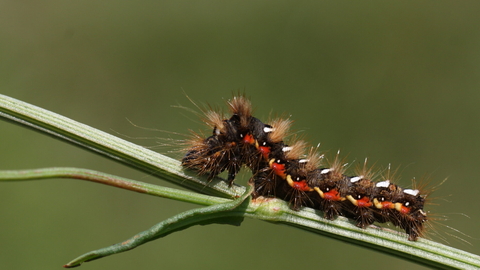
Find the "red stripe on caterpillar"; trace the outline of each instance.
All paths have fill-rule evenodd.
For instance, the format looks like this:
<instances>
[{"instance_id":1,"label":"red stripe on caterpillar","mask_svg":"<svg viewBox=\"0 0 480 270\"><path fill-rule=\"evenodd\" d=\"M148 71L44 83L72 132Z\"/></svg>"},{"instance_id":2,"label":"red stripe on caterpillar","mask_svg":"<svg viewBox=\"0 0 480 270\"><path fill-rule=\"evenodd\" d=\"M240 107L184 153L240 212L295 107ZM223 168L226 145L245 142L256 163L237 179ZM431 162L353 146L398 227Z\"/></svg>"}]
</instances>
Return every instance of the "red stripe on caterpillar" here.
<instances>
[{"instance_id":1,"label":"red stripe on caterpillar","mask_svg":"<svg viewBox=\"0 0 480 270\"><path fill-rule=\"evenodd\" d=\"M389 180L390 169L389 168L381 181L376 182L372 180L374 175L371 168L367 167L366 160L362 168L356 170L356 176L346 176L346 165L337 155L328 167L321 164L325 159L323 155L319 155L312 146L305 154L306 142L297 141L289 145L284 141L292 122L287 119L279 119L267 124L252 116L251 102L245 96L236 96L227 102L232 116L227 119L212 110L205 112L205 122L213 129L211 137L203 138L195 133L189 142L187 152L182 161L182 165L186 168L195 170L211 179L224 171L228 172L228 183L232 184L241 167L246 166L251 170L253 175L251 180L255 186L254 197L263 196L275 197L289 201L293 210L306 206L321 210L327 220L342 216L355 220L357 226L363 228L375 222L390 222L406 231L409 240L414 241L423 235L427 216L423 209L427 195L416 189L404 189Z\"/></svg>"}]
</instances>

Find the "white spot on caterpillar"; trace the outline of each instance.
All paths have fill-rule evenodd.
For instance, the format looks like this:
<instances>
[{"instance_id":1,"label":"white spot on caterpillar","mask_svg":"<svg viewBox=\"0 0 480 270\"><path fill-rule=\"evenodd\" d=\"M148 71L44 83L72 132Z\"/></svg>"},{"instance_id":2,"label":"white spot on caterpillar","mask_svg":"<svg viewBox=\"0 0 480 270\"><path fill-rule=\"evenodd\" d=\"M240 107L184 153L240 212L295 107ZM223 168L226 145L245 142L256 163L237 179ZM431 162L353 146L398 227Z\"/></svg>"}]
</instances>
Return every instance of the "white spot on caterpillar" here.
<instances>
[{"instance_id":1,"label":"white spot on caterpillar","mask_svg":"<svg viewBox=\"0 0 480 270\"><path fill-rule=\"evenodd\" d=\"M405 189L403 192L410 195L415 196L417 196L418 195L420 191L418 190L409 189Z\"/></svg>"},{"instance_id":2,"label":"white spot on caterpillar","mask_svg":"<svg viewBox=\"0 0 480 270\"><path fill-rule=\"evenodd\" d=\"M386 181L383 181L376 183L376 187L381 187L386 188L390 185L390 181L388 180L384 180Z\"/></svg>"},{"instance_id":3,"label":"white spot on caterpillar","mask_svg":"<svg viewBox=\"0 0 480 270\"><path fill-rule=\"evenodd\" d=\"M263 131L266 133L269 133L274 131L275 129L274 128L264 127Z\"/></svg>"},{"instance_id":4,"label":"white spot on caterpillar","mask_svg":"<svg viewBox=\"0 0 480 270\"><path fill-rule=\"evenodd\" d=\"M362 174L361 176L353 177L350 179L350 182L354 183L364 178L364 177Z\"/></svg>"},{"instance_id":5,"label":"white spot on caterpillar","mask_svg":"<svg viewBox=\"0 0 480 270\"><path fill-rule=\"evenodd\" d=\"M283 152L287 152L292 150L292 147L283 147L282 150Z\"/></svg>"},{"instance_id":6,"label":"white spot on caterpillar","mask_svg":"<svg viewBox=\"0 0 480 270\"><path fill-rule=\"evenodd\" d=\"M323 169L321 172L321 174L325 174L329 173L332 169Z\"/></svg>"}]
</instances>

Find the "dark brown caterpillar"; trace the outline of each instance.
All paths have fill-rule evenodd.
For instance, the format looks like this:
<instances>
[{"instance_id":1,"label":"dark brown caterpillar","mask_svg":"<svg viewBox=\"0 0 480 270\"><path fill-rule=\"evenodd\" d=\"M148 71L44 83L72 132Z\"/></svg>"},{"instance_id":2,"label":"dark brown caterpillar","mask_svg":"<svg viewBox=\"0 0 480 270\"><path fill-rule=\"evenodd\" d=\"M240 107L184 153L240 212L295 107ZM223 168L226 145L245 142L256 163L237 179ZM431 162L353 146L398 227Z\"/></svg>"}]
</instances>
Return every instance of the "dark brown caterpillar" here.
<instances>
[{"instance_id":1,"label":"dark brown caterpillar","mask_svg":"<svg viewBox=\"0 0 480 270\"><path fill-rule=\"evenodd\" d=\"M363 228L375 222L390 222L404 230L408 235L408 239L412 241L423 235L427 216L423 209L427 195L416 189L403 189L384 176L382 181L372 181L373 176L372 169L367 167L366 162L363 167L357 170L355 176L346 175L346 166L338 156L327 166L322 165L323 157L312 148L305 155L306 143L297 141L288 146L284 141L291 124L291 120L279 119L267 124L252 116L252 107L250 101L243 96L236 96L227 103L232 114L228 119L213 111L206 112L206 122L214 131L207 139L195 134L189 142L187 153L182 160L182 165L186 168L195 170L211 179L224 171L228 172L228 181L231 185L242 166L246 166L252 171L255 188L254 197L263 196L277 197L289 201L293 209L298 209L304 206L313 207L324 212L325 218L332 219L342 215L356 221L357 226Z\"/></svg>"}]
</instances>

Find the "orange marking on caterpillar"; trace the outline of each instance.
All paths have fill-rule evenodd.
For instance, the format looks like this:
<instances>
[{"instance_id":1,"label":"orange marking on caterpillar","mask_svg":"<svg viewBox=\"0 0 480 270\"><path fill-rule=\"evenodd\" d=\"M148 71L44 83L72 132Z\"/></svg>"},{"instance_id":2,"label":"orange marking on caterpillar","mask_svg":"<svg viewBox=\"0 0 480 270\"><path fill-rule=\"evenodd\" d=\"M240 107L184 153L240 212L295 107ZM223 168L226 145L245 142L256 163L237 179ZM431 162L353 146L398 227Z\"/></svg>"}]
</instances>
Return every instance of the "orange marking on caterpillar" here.
<instances>
[{"instance_id":1,"label":"orange marking on caterpillar","mask_svg":"<svg viewBox=\"0 0 480 270\"><path fill-rule=\"evenodd\" d=\"M370 201L368 197L364 196L364 197L358 200L357 201L357 206L360 207L370 207L372 206L372 202Z\"/></svg>"},{"instance_id":2,"label":"orange marking on caterpillar","mask_svg":"<svg viewBox=\"0 0 480 270\"><path fill-rule=\"evenodd\" d=\"M333 201L344 201L346 198L340 196L340 194L337 189L333 189L329 191L325 192L323 192L320 188L316 187L314 187L314 190L319 194L322 199Z\"/></svg>"},{"instance_id":3,"label":"orange marking on caterpillar","mask_svg":"<svg viewBox=\"0 0 480 270\"><path fill-rule=\"evenodd\" d=\"M246 134L243 138L243 143L248 144L254 144L255 142L255 140L252 134Z\"/></svg>"},{"instance_id":4,"label":"orange marking on caterpillar","mask_svg":"<svg viewBox=\"0 0 480 270\"><path fill-rule=\"evenodd\" d=\"M410 208L405 206L401 203L395 203L395 209L400 212L400 213L405 215L409 213L410 212Z\"/></svg>"},{"instance_id":5,"label":"orange marking on caterpillar","mask_svg":"<svg viewBox=\"0 0 480 270\"><path fill-rule=\"evenodd\" d=\"M274 162L273 158L269 163L271 168L274 172L277 175L283 178L284 180L286 177L285 168L285 164L281 164Z\"/></svg>"},{"instance_id":6,"label":"orange marking on caterpillar","mask_svg":"<svg viewBox=\"0 0 480 270\"><path fill-rule=\"evenodd\" d=\"M304 191L312 191L313 189L309 187L306 181L305 180L301 180L303 181L294 182L294 185L292 187L299 190Z\"/></svg>"},{"instance_id":7,"label":"orange marking on caterpillar","mask_svg":"<svg viewBox=\"0 0 480 270\"><path fill-rule=\"evenodd\" d=\"M374 204L369 200L369 198L365 196L360 199L357 200L352 197L354 196L348 195L345 197L354 205L358 207L370 207Z\"/></svg>"},{"instance_id":8,"label":"orange marking on caterpillar","mask_svg":"<svg viewBox=\"0 0 480 270\"><path fill-rule=\"evenodd\" d=\"M377 198L374 199L374 204L377 209L393 209L395 208L395 204L393 202L387 201L379 202Z\"/></svg>"},{"instance_id":9,"label":"orange marking on caterpillar","mask_svg":"<svg viewBox=\"0 0 480 270\"><path fill-rule=\"evenodd\" d=\"M307 184L306 180L297 181L293 181L291 177L291 175L287 175L286 179L288 183L292 188L303 191L313 191L313 189Z\"/></svg>"},{"instance_id":10,"label":"orange marking on caterpillar","mask_svg":"<svg viewBox=\"0 0 480 270\"><path fill-rule=\"evenodd\" d=\"M270 152L270 147L263 146L259 146L261 147L258 147L258 149L262 155L264 159L268 159Z\"/></svg>"},{"instance_id":11,"label":"orange marking on caterpillar","mask_svg":"<svg viewBox=\"0 0 480 270\"><path fill-rule=\"evenodd\" d=\"M333 189L327 192L323 192L325 201L326 200L337 201L342 201L346 199L342 197L341 198L340 194L337 189Z\"/></svg>"}]
</instances>

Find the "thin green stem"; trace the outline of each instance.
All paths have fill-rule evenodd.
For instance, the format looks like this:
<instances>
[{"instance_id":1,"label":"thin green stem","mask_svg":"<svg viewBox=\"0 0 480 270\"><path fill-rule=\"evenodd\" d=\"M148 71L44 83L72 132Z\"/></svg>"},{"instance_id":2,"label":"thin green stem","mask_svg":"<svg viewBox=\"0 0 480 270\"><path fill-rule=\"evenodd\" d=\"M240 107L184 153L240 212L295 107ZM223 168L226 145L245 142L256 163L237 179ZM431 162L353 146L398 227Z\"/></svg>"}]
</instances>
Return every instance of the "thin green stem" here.
<instances>
[{"instance_id":1,"label":"thin green stem","mask_svg":"<svg viewBox=\"0 0 480 270\"><path fill-rule=\"evenodd\" d=\"M229 201L228 199L206 195L198 193L160 186L143 182L133 180L92 170L77 168L53 167L55 168L48 168L25 170L0 170L0 181L20 181L55 178L66 178L90 181L120 188L146 194L201 205L210 205L222 203Z\"/></svg>"},{"instance_id":2,"label":"thin green stem","mask_svg":"<svg viewBox=\"0 0 480 270\"><path fill-rule=\"evenodd\" d=\"M164 237L171 233L185 229L194 225L216 223L220 217L224 224L226 223L235 225L239 225L243 219L243 214L245 207L237 211L232 211L241 205L244 201L248 202L249 197L253 190L253 186L249 186L248 190L245 191L243 195L236 199L206 207L189 210L174 216L157 224L147 230L135 235L129 239L120 243L84 254L63 266L66 268L71 268L79 266L84 262L95 260L104 257L130 250L153 240ZM240 223L238 220L228 221L225 222L226 218L230 218L235 216L240 217Z\"/></svg>"}]
</instances>

